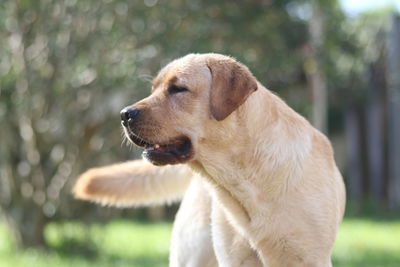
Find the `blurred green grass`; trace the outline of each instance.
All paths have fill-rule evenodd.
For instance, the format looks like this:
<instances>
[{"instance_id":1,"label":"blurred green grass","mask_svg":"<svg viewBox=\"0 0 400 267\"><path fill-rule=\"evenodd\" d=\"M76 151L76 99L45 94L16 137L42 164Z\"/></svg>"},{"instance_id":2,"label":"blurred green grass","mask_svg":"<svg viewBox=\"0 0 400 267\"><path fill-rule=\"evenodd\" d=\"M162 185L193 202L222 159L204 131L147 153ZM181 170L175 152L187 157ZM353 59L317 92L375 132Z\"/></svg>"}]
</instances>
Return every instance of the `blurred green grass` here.
<instances>
[{"instance_id":1,"label":"blurred green grass","mask_svg":"<svg viewBox=\"0 0 400 267\"><path fill-rule=\"evenodd\" d=\"M16 250L4 225L0 225L0 266L72 266L76 267L93 266L99 267L104 266L131 266L150 267L167 266L171 223L166 222L160 223L147 223L124 220L115 220L104 224L96 224L86 225L80 222L51 223L46 229L46 238L50 246L49 250L31 249L20 251ZM396 267L400 266L400 220L361 218L346 218L342 224L334 251L333 261L334 266L353 267Z\"/></svg>"},{"instance_id":2,"label":"blurred green grass","mask_svg":"<svg viewBox=\"0 0 400 267\"><path fill-rule=\"evenodd\" d=\"M334 251L333 260L334 266L353 267L400 267L400 220L392 219L385 220L377 218L346 218L341 226L337 239Z\"/></svg>"},{"instance_id":3,"label":"blurred green grass","mask_svg":"<svg viewBox=\"0 0 400 267\"><path fill-rule=\"evenodd\" d=\"M4 225L0 225L0 266L25 266L71 267L69 266L77 267L94 266L98 267L109 266L124 266L151 267L167 266L168 261L169 241L172 224L167 222L159 223L150 223L136 222L125 220L115 220L104 224L96 224L86 225L81 222L52 223L47 226L45 233L46 239L49 245L49 249L30 249L22 251L17 251L10 241L10 235L7 233Z\"/></svg>"}]
</instances>

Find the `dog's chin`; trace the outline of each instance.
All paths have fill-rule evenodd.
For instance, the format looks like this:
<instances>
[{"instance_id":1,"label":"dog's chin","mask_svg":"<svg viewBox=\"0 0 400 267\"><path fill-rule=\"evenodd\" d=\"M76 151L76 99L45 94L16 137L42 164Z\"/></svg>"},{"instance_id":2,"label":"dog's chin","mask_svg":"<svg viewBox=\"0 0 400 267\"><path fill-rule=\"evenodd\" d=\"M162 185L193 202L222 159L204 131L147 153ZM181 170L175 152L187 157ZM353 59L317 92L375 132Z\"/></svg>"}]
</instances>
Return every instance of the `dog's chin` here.
<instances>
[{"instance_id":1,"label":"dog's chin","mask_svg":"<svg viewBox=\"0 0 400 267\"><path fill-rule=\"evenodd\" d=\"M153 143L138 136L128 131L126 131L127 136L131 142L144 150L142 154L143 157L153 164L159 166L171 164L178 164L185 163L189 161L193 158L194 153L192 143L189 137L183 136L178 137L163 143Z\"/></svg>"}]
</instances>

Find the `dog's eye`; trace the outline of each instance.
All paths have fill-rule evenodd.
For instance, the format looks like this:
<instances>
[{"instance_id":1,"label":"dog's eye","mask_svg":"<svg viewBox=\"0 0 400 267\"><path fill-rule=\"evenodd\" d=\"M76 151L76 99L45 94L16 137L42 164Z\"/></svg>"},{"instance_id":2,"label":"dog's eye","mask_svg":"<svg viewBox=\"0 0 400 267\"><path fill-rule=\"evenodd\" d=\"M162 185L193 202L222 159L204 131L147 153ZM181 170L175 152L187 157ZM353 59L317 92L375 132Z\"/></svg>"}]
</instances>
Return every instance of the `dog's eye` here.
<instances>
[{"instance_id":1,"label":"dog's eye","mask_svg":"<svg viewBox=\"0 0 400 267\"><path fill-rule=\"evenodd\" d=\"M168 88L168 92L171 94L175 94L188 91L188 89L184 87L180 87L175 85L170 85Z\"/></svg>"}]
</instances>

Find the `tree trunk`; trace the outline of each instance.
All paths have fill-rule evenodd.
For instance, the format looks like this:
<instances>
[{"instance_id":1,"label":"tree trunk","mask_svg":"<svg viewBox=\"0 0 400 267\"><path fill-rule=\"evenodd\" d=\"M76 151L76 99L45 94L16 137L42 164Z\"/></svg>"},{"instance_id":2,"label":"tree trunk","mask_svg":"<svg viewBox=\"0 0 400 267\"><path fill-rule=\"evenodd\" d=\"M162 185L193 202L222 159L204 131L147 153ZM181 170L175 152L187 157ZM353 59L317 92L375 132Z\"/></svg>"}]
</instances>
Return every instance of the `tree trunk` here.
<instances>
[{"instance_id":1,"label":"tree trunk","mask_svg":"<svg viewBox=\"0 0 400 267\"><path fill-rule=\"evenodd\" d=\"M387 49L388 91L388 139L389 178L389 207L399 209L400 207L400 131L400 75L399 77L400 69L400 17L397 15L393 15L391 22L391 27L388 33Z\"/></svg>"},{"instance_id":2,"label":"tree trunk","mask_svg":"<svg viewBox=\"0 0 400 267\"><path fill-rule=\"evenodd\" d=\"M345 129L346 137L347 159L347 175L348 173L347 182L350 197L359 207L362 201L363 190L362 179L362 172L361 149L361 142L359 137L361 133L360 126L357 114L357 109L354 104L347 108L345 116Z\"/></svg>"},{"instance_id":3,"label":"tree trunk","mask_svg":"<svg viewBox=\"0 0 400 267\"><path fill-rule=\"evenodd\" d=\"M322 70L323 60L322 58L324 38L323 33L324 28L323 25L323 18L319 3L313 3L313 13L309 22L309 26L311 50L309 61L309 67L307 71L307 75L311 89L313 106L312 111L312 122L315 127L325 133L327 133L327 99L328 95L325 75Z\"/></svg>"},{"instance_id":4,"label":"tree trunk","mask_svg":"<svg viewBox=\"0 0 400 267\"><path fill-rule=\"evenodd\" d=\"M383 110L380 90L383 90L382 86L378 81L379 79L378 74L373 65L371 65L368 74L370 80L367 95L368 93L368 98L366 110L366 117L367 161L368 161L367 166L368 171L370 195L374 201L382 203L384 202L384 181L383 176L384 170L383 131L384 122L383 117Z\"/></svg>"},{"instance_id":5,"label":"tree trunk","mask_svg":"<svg viewBox=\"0 0 400 267\"><path fill-rule=\"evenodd\" d=\"M11 230L15 242L17 247L21 249L25 248L34 247L48 247L44 236L44 230L47 223L47 220L43 213L39 207L33 207L28 210L26 206L22 207L19 207L14 204L12 210L8 211L6 216L4 216L9 229Z\"/></svg>"}]
</instances>

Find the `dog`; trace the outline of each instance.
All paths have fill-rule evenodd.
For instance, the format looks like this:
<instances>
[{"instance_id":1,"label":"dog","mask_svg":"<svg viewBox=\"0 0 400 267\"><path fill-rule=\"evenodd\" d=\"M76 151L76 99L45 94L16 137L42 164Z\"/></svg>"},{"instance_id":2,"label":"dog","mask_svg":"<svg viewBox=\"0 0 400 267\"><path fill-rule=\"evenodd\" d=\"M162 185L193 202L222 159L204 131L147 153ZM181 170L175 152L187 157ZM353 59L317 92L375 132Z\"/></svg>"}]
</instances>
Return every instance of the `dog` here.
<instances>
[{"instance_id":1,"label":"dog","mask_svg":"<svg viewBox=\"0 0 400 267\"><path fill-rule=\"evenodd\" d=\"M343 180L334 160L332 148L328 139L278 97L257 81L248 68L231 57L212 54L191 54L171 62L161 70L153 81L151 96L121 110L121 121L125 134L131 142L144 149L143 156L148 162L136 161L90 170L79 178L74 188L76 197L114 205L145 205L173 200L184 194L174 225L171 244L170 266L332 266L331 255L337 232L344 213L345 201L345 192Z\"/></svg>"}]
</instances>

